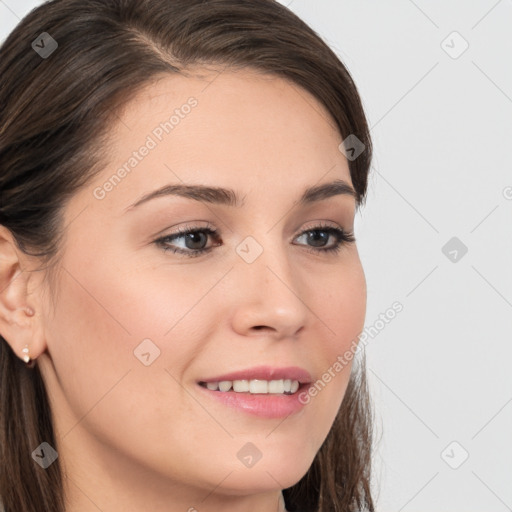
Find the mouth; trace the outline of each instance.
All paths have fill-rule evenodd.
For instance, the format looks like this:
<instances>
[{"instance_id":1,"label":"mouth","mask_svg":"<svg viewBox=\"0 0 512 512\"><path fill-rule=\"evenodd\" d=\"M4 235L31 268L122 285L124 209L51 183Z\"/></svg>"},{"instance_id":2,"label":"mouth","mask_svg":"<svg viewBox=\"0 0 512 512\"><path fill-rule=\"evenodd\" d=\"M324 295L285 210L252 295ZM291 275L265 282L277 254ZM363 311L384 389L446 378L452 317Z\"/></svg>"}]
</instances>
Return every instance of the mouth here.
<instances>
[{"instance_id":1,"label":"mouth","mask_svg":"<svg viewBox=\"0 0 512 512\"><path fill-rule=\"evenodd\" d=\"M264 419L281 418L293 415L301 415L309 401L304 398L304 393L314 380L311 374L304 368L297 366L276 367L262 365L233 371L229 373L215 375L196 381L201 394L207 399L242 413L260 417Z\"/></svg>"}]
</instances>

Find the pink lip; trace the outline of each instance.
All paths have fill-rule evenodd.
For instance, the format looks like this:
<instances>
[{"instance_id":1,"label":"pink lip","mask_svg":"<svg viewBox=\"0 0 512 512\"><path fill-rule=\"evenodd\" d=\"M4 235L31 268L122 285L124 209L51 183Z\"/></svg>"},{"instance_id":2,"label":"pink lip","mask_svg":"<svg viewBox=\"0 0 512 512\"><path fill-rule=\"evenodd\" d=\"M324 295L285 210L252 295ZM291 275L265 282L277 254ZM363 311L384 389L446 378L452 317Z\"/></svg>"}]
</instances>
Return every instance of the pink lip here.
<instances>
[{"instance_id":1,"label":"pink lip","mask_svg":"<svg viewBox=\"0 0 512 512\"><path fill-rule=\"evenodd\" d=\"M291 395L261 394L253 394L230 391L226 392L211 390L198 384L197 386L201 393L231 408L247 413L264 418L282 418L301 411L306 404L299 400L300 394L304 392L310 384L304 384L300 385L296 393Z\"/></svg>"},{"instance_id":2,"label":"pink lip","mask_svg":"<svg viewBox=\"0 0 512 512\"><path fill-rule=\"evenodd\" d=\"M258 379L263 380L276 380L285 379L296 380L301 384L312 382L311 374L306 370L297 366L281 367L259 366L209 378L202 379L199 381L204 383L225 381Z\"/></svg>"}]
</instances>

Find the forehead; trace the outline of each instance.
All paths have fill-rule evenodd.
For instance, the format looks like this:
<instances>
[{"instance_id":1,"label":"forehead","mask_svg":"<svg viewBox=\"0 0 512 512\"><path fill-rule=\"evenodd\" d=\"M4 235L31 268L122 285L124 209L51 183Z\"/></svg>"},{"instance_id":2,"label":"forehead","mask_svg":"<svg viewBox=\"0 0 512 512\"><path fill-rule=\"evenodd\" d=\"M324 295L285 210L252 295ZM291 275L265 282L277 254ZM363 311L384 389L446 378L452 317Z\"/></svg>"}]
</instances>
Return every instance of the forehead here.
<instances>
[{"instance_id":1,"label":"forehead","mask_svg":"<svg viewBox=\"0 0 512 512\"><path fill-rule=\"evenodd\" d=\"M95 185L101 184L119 169L124 168L122 180L108 196L109 202L119 202L119 208L132 202L144 192L167 183L183 182L237 188L242 194L252 190L281 195L292 189L301 190L308 186L339 178L351 183L347 160L338 148L342 139L332 118L323 105L307 91L285 79L251 70L203 70L186 75L164 75L146 87L118 113L118 120L110 131L107 157L109 164L96 181Z\"/></svg>"}]
</instances>

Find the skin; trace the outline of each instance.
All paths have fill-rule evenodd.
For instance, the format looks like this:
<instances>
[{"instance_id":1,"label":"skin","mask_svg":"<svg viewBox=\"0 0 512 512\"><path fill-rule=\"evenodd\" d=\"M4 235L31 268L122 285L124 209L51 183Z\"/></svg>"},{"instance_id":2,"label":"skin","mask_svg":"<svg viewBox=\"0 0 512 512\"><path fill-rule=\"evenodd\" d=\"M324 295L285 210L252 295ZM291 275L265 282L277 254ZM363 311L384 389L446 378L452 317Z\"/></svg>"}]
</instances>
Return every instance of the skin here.
<instances>
[{"instance_id":1,"label":"skin","mask_svg":"<svg viewBox=\"0 0 512 512\"><path fill-rule=\"evenodd\" d=\"M349 231L354 230L355 198L341 194L301 208L295 204L305 188L339 179L351 184L348 162L338 148L342 139L326 109L310 93L280 78L247 71L203 72L195 77L167 76L145 88L119 115L119 121L112 128L106 157L109 165L67 202L64 212L66 233L54 289L44 281L44 271L26 272L38 264L14 246L10 233L1 225L0 254L2 260L0 330L19 358L26 343L42 372L54 412L60 462L66 471L67 512L112 512L150 510L155 512L284 511L281 490L298 482L307 471L331 427L346 390L352 364L345 367L298 413L279 419L260 418L207 399L197 387L196 380L262 364L274 366L298 365L308 370L316 381L347 349L363 328L366 305L366 283L356 244L347 242L338 253L311 253L316 246L303 232L323 223ZM101 200L93 195L144 142L153 129L193 95L199 104L119 183ZM163 196L124 212L138 198L164 185L181 182L233 188L245 200L242 208L207 203L179 196ZM163 250L153 241L185 227L204 227L208 224L219 231L220 246L211 235L204 243L214 249L196 258ZM160 355L147 367L134 354L134 350L147 337L160 349ZM234 249L249 235L264 249L250 265ZM236 454L249 441L263 454L255 465L247 469ZM195 248L182 237L167 244L191 252ZM333 246L337 239L331 235L324 245Z\"/></svg>"}]
</instances>

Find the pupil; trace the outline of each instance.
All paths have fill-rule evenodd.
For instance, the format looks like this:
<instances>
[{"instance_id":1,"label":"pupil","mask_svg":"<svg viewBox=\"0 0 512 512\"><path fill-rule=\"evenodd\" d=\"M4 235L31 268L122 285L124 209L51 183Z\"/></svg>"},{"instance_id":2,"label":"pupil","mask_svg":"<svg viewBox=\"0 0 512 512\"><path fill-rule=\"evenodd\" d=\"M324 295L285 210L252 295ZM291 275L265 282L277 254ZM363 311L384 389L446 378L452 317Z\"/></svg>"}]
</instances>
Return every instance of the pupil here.
<instances>
[{"instance_id":1,"label":"pupil","mask_svg":"<svg viewBox=\"0 0 512 512\"><path fill-rule=\"evenodd\" d=\"M204 233L201 233L198 232L194 233L189 233L187 236L187 241L191 240L192 244L196 243L201 240L201 235L204 239L205 237ZM187 247L190 249L201 249L204 247L194 247L196 246L190 247L187 243Z\"/></svg>"},{"instance_id":2,"label":"pupil","mask_svg":"<svg viewBox=\"0 0 512 512\"><path fill-rule=\"evenodd\" d=\"M316 244L316 241L317 242L319 238L321 242L323 240L325 242L328 240L329 234L324 231L317 230L313 230L309 236L310 240L312 240L314 245L322 246L324 244ZM321 236L316 236L321 233Z\"/></svg>"}]
</instances>

